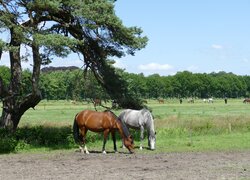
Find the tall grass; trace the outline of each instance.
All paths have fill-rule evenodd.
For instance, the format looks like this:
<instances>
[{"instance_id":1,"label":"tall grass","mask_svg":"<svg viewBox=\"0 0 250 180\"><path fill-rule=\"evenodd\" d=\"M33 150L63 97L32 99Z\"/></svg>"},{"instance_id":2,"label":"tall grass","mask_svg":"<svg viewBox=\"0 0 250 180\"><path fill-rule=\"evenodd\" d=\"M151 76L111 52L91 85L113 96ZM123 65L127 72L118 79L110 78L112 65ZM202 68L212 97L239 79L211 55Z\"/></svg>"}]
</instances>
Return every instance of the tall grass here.
<instances>
[{"instance_id":1,"label":"tall grass","mask_svg":"<svg viewBox=\"0 0 250 180\"><path fill-rule=\"evenodd\" d=\"M216 99L213 104L209 104L205 103L201 100L195 100L195 104L189 104L185 99L181 105L177 99L167 99L164 104L160 104L155 100L149 100L147 105L151 108L155 121L155 126L157 133L157 148L156 152L181 151L195 151L218 150L238 150L250 148L250 104L243 104L241 99L229 99L228 104L224 104L223 99ZM7 135L6 132L0 132L0 152L20 152L35 149L45 149L49 150L58 149L73 149L77 147L73 140L72 133L72 125L75 114L84 109L94 109L92 104L84 102L71 103L70 101L43 101L34 109L28 110L21 119L17 133L14 135ZM102 142L102 135L94 133L88 132L87 137L89 147L100 150ZM139 132L133 131L136 145L139 145ZM113 150L112 143L107 143L107 150ZM114 110L114 113L118 115L121 110ZM97 107L99 112L105 109ZM144 146L147 146L147 141L144 139ZM111 106L111 104L106 104L106 106Z\"/></svg>"}]
</instances>

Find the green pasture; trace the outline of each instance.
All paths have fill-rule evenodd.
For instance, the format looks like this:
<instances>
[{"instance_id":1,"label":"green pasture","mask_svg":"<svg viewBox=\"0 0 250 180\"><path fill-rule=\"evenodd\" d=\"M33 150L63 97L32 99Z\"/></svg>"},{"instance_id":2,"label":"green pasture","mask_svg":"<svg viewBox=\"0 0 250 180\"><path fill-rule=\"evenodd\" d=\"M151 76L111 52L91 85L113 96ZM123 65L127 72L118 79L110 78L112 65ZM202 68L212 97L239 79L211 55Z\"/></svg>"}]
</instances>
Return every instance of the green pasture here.
<instances>
[{"instance_id":1,"label":"green pasture","mask_svg":"<svg viewBox=\"0 0 250 180\"><path fill-rule=\"evenodd\" d=\"M141 151L136 148L136 153L150 153L165 152L188 151L230 151L250 149L250 104L244 104L242 99L229 99L226 105L223 99L215 99L213 103L205 103L200 99L196 99L194 104L188 103L186 98L181 105L178 99L165 99L164 104L159 104L157 100L147 100L147 105L152 111L155 121L155 127L157 134L156 151L151 151L147 150ZM75 114L84 109L94 109L93 104L85 102L57 101L48 101L44 100L37 105L35 110L31 109L24 114L20 122L18 131L14 137L9 138L2 138L1 145L11 144L11 152L39 151L58 150L76 150L78 146L74 143L72 135L72 125ZM100 151L102 146L102 134L88 132L87 137L89 150ZM107 143L107 151L113 151L113 145L111 137ZM133 131L136 146L139 146L139 133ZM115 115L119 115L121 110L114 110ZM97 107L98 112L105 109L101 107ZM147 141L145 138L143 146L147 147ZM117 144L119 148L122 143L118 140ZM122 149L118 149L118 151L127 151ZM111 106L108 102L105 106ZM7 146L6 153L9 147Z\"/></svg>"}]
</instances>

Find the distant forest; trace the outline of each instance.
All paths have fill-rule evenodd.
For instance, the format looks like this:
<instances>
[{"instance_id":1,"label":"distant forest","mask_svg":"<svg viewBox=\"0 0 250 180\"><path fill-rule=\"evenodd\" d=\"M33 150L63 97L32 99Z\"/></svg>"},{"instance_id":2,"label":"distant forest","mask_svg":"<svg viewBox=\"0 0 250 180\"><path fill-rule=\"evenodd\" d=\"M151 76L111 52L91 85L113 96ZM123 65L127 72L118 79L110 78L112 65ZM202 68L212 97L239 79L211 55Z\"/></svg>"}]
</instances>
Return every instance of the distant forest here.
<instances>
[{"instance_id":1,"label":"distant forest","mask_svg":"<svg viewBox=\"0 0 250 180\"><path fill-rule=\"evenodd\" d=\"M232 73L221 72L215 73L193 73L188 71L178 72L176 75L162 76L155 74L148 76L144 76L141 72L141 74L128 73L120 69L116 69L117 73L119 73L123 79L125 79L130 92L143 99L154 98L187 98L191 97L196 98L207 98L211 97L218 98L232 98L249 97L250 93L250 76L246 75L244 76L236 75ZM79 101L89 99L99 98L104 99L110 99L108 95L102 87L97 82L91 72L88 71L85 79L83 70L73 66L70 67L47 67L42 69L40 80L40 88L42 93L43 99L52 100L75 100ZM22 93L25 94L31 91L31 72L28 70L24 70L22 76ZM6 84L9 83L10 75L10 71L8 67L4 66L0 66L0 75Z\"/></svg>"}]
</instances>

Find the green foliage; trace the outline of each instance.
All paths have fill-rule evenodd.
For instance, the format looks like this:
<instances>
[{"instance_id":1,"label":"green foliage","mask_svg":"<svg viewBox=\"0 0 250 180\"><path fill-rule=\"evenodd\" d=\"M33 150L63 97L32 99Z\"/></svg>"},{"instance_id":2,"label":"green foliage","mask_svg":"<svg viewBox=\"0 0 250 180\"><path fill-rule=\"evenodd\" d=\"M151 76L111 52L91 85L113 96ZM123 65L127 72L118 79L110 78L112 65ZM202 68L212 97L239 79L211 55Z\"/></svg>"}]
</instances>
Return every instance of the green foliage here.
<instances>
[{"instance_id":1,"label":"green foliage","mask_svg":"<svg viewBox=\"0 0 250 180\"><path fill-rule=\"evenodd\" d=\"M76 145L72 133L72 128L69 126L58 127L42 126L25 126L18 129L14 134L7 131L3 129L0 129L0 154L6 153L26 151L27 150L41 148L46 148L54 150L55 149L68 149L76 147ZM96 133L88 132L88 136L87 143L95 143L98 141L102 141L103 137L102 135Z\"/></svg>"},{"instance_id":2,"label":"green foliage","mask_svg":"<svg viewBox=\"0 0 250 180\"><path fill-rule=\"evenodd\" d=\"M47 73L42 73L40 85L42 93L44 98L49 100L64 99L84 100L89 98L114 99L120 98L121 103L129 105L129 103L133 105L133 101L142 101L137 98L145 99L150 98L158 98L199 97L197 98L217 97L221 98L225 97L229 98L246 97L249 92L250 83L248 76L237 76L230 73L221 74L210 73L212 74L193 74L189 72L179 72L178 74L171 76L160 76L156 74L146 77L142 74L136 74L124 72L124 71L116 68L116 73L119 74L119 81L114 78L114 74L106 74L105 82L110 85L108 87L104 87L99 84L92 72L88 71L85 80L83 70L68 71L58 71ZM126 102L125 99L130 99L130 102Z\"/></svg>"},{"instance_id":3,"label":"green foliage","mask_svg":"<svg viewBox=\"0 0 250 180\"><path fill-rule=\"evenodd\" d=\"M22 81L21 83L22 87L21 94L24 95L32 92L32 79L31 81L32 77L32 72L31 74L30 70L26 69L28 70L24 70L22 73Z\"/></svg>"},{"instance_id":4,"label":"green foliage","mask_svg":"<svg viewBox=\"0 0 250 180\"><path fill-rule=\"evenodd\" d=\"M55 55L61 57L67 57L67 55L71 52L70 49L74 49L74 48L76 44L80 44L81 41L79 41L75 39L68 37L63 36L65 35L55 34L37 34L34 36L36 44L38 44L41 46L47 47L46 48L46 50L52 54L49 55ZM53 50L53 53L50 52Z\"/></svg>"},{"instance_id":5,"label":"green foliage","mask_svg":"<svg viewBox=\"0 0 250 180\"><path fill-rule=\"evenodd\" d=\"M40 66L51 62L54 56L61 57L66 57L71 53L77 53L83 60L83 65L86 71L92 71L100 86L97 86L96 91L90 96L100 96L95 98L102 98L103 93L95 93L99 90L105 89L107 97L117 100L118 104L133 108L138 108L142 107L139 101L134 100L131 104L129 99L138 99L131 94L133 93L128 93L125 81L116 74L114 68L108 64L108 58L125 56L127 54L134 55L136 51L145 47L148 41L147 37L142 36L143 30L137 27L126 27L114 12L114 1L105 1L101 0L91 1L87 0L79 1L52 0L20 1L11 0L9 1L1 1L0 6L0 25L1 31L5 31L10 38L9 42L0 37L0 52L4 51L9 52L10 56L11 72L11 86L0 89L1 96L4 99L5 109L16 109L8 112L13 130L17 127L21 116L31 107L35 107L41 99L40 92L38 88L38 84L40 76ZM55 99L66 99L70 96L75 99L79 97L86 96L85 91L80 91L85 88L81 88L78 83L70 92L69 84L65 85L61 78L66 78L56 74L54 78L48 78L48 81L40 84L42 88L43 94L46 98ZM21 78L22 68L21 60L26 60L29 54L33 54L32 86L28 79L27 73ZM29 47L33 53L26 53L24 57L20 54L20 49L24 46ZM2 115L0 126L5 126L5 121L7 116ZM4 97L13 94L20 97L11 99ZM1 85L3 84L1 77ZM26 17L25 21L22 19Z\"/></svg>"},{"instance_id":6,"label":"green foliage","mask_svg":"<svg viewBox=\"0 0 250 180\"><path fill-rule=\"evenodd\" d=\"M104 89L98 83L93 75L89 72L86 79L84 78L83 71L81 70L76 70L72 71L66 70L68 71L58 71L47 73L41 73L40 87L42 94L44 98L50 100L67 99L71 99L80 101L87 98L96 99L94 98L108 99L107 96L108 96Z\"/></svg>"},{"instance_id":7,"label":"green foliage","mask_svg":"<svg viewBox=\"0 0 250 180\"><path fill-rule=\"evenodd\" d=\"M27 150L33 148L46 147L52 149L65 148L65 149L74 147L74 143L70 127L48 127L36 126L34 127L23 127L18 129L14 134L6 131L7 130L1 129L0 130L0 138L1 136L0 143L0 153L18 152L20 151Z\"/></svg>"},{"instance_id":8,"label":"green foliage","mask_svg":"<svg viewBox=\"0 0 250 180\"><path fill-rule=\"evenodd\" d=\"M11 76L9 67L4 66L0 66L0 77L2 78L3 82L5 85L9 84L10 80L10 76Z\"/></svg>"},{"instance_id":9,"label":"green foliage","mask_svg":"<svg viewBox=\"0 0 250 180\"><path fill-rule=\"evenodd\" d=\"M17 146L18 142L15 137L12 133L8 132L8 130L4 129L0 129L0 154L5 153L9 153L15 151L15 147Z\"/></svg>"}]
</instances>

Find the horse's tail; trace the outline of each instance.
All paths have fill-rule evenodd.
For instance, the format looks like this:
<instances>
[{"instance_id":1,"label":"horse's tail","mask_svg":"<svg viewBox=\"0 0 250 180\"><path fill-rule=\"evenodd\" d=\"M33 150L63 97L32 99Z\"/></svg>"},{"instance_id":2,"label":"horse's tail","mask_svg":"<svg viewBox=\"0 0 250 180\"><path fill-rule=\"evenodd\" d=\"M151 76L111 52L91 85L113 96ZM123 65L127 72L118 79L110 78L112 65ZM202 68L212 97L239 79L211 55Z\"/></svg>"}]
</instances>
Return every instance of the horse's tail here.
<instances>
[{"instance_id":1,"label":"horse's tail","mask_svg":"<svg viewBox=\"0 0 250 180\"><path fill-rule=\"evenodd\" d=\"M78 143L81 141L82 141L81 135L80 135L79 131L79 127L76 121L76 116L79 114L76 114L73 125L73 134L75 142Z\"/></svg>"}]
</instances>

